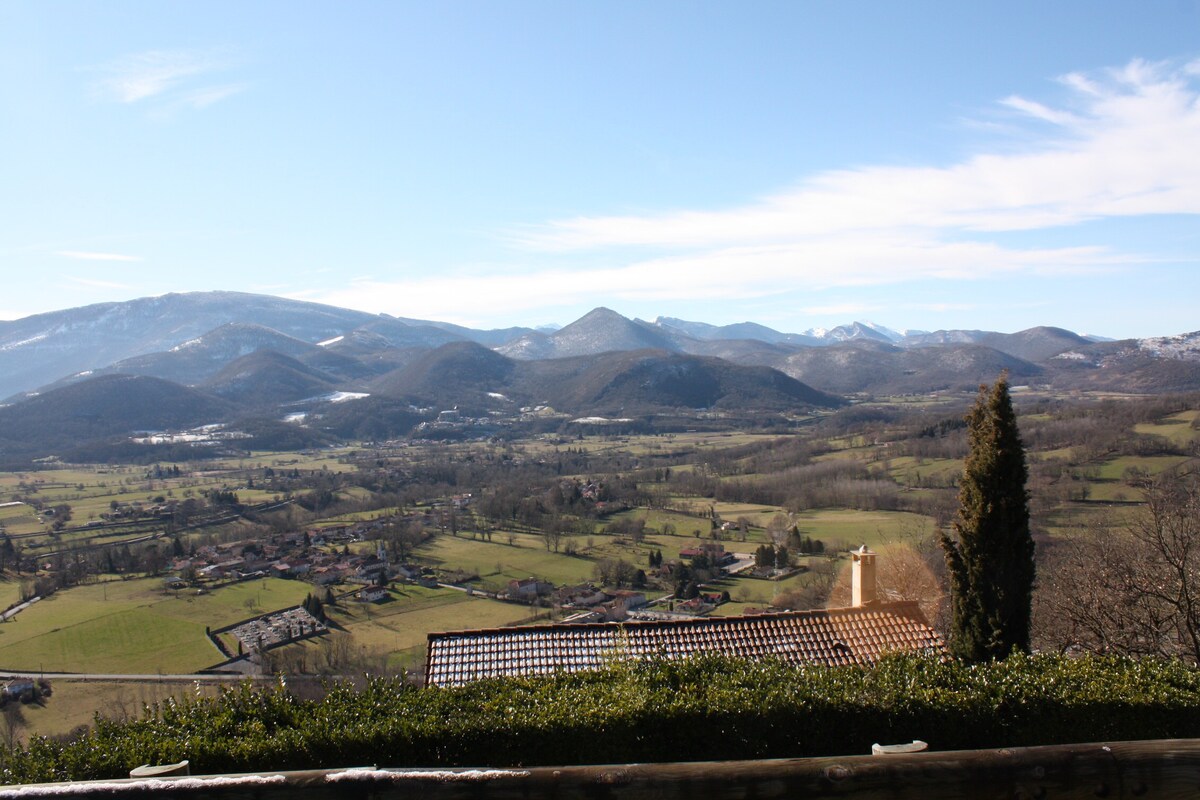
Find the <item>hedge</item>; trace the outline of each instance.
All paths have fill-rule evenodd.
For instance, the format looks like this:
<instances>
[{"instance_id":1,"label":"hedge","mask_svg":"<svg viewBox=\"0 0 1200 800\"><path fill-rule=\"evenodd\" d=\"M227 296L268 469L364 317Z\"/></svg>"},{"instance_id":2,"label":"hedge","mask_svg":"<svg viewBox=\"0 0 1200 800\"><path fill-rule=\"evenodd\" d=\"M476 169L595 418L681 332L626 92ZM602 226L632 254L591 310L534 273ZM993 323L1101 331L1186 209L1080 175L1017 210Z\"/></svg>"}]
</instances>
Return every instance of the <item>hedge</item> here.
<instances>
[{"instance_id":1,"label":"hedge","mask_svg":"<svg viewBox=\"0 0 1200 800\"><path fill-rule=\"evenodd\" d=\"M710 656L615 665L603 671L532 679L494 679L450 689L419 689L391 679L370 679L362 689L335 684L321 700L300 700L282 685L268 690L242 685L212 697L170 701L147 708L141 720L118 722L98 717L90 731L71 741L35 736L25 748L3 752L2 781L14 783L124 777L136 765L190 760L194 774L329 768L352 766L513 766L794 757L869 753L871 743L923 739L939 750L1123 740L1200 737L1200 671L1174 660L1017 655L1003 661L977 665L909 656L887 657L873 667L790 666L781 662L750 662Z\"/></svg>"}]
</instances>

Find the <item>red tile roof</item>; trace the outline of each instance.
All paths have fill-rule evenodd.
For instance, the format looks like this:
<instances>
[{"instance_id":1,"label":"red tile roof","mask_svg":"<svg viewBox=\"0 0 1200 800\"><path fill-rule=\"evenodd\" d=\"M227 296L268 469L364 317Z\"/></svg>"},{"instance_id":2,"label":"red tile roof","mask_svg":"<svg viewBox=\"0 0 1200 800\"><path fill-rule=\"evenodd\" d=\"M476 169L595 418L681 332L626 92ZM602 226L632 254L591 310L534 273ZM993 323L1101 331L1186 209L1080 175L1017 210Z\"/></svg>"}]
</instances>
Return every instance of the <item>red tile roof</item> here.
<instances>
[{"instance_id":1,"label":"red tile roof","mask_svg":"<svg viewBox=\"0 0 1200 800\"><path fill-rule=\"evenodd\" d=\"M772 657L795 663L812 662L834 665L872 663L885 653L897 651L946 653L942 637L928 625L915 602L896 602L849 608L776 613L752 616L663 621L577 624L429 633L426 672L426 685L454 686L489 677L523 676L597 669L618 660L661 656L676 658L699 653L716 653L753 659Z\"/></svg>"}]
</instances>

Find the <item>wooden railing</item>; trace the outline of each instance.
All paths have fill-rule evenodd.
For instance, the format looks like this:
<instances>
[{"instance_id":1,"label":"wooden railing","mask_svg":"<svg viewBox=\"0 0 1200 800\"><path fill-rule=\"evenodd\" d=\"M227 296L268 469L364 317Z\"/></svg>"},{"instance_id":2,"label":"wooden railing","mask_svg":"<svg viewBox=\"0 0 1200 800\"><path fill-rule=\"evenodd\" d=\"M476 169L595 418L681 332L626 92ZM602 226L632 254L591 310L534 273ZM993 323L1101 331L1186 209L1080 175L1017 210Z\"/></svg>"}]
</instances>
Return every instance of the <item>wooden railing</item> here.
<instances>
[{"instance_id":1,"label":"wooden railing","mask_svg":"<svg viewBox=\"0 0 1200 800\"><path fill-rule=\"evenodd\" d=\"M394 769L372 768L84 782L0 787L0 800L39 798L168 798L185 800L283 800L526 800L806 800L810 798L916 799L965 798L1200 798L1200 740L1156 740L985 750L775 760L487 769Z\"/></svg>"}]
</instances>

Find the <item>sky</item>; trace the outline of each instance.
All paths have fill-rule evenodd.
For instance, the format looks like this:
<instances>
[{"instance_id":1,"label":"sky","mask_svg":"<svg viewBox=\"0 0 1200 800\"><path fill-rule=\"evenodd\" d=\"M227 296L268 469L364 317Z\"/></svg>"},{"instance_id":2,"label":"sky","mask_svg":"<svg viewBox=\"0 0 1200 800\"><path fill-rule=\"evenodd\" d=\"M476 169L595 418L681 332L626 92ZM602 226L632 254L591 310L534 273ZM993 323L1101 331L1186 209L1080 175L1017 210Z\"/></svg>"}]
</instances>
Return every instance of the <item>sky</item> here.
<instances>
[{"instance_id":1,"label":"sky","mask_svg":"<svg viewBox=\"0 0 1200 800\"><path fill-rule=\"evenodd\" d=\"M480 328L569 323L599 305L642 320L663 316L720 324L753 321L790 333L865 319L897 330L982 329L1012 332L1041 324L1120 339L1200 330L1200 0L939 2L778 2L572 1L174 2L123 0L3 0L0 17L0 319L173 292L234 289Z\"/></svg>"}]
</instances>

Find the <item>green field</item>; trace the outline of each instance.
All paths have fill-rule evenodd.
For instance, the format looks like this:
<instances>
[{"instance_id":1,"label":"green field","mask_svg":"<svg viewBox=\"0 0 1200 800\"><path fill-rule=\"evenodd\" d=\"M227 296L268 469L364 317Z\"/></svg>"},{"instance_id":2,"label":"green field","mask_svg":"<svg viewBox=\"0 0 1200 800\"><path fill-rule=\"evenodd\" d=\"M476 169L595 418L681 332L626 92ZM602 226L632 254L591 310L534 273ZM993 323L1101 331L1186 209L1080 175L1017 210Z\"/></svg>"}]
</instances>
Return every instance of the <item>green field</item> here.
<instances>
[{"instance_id":1,"label":"green field","mask_svg":"<svg viewBox=\"0 0 1200 800\"><path fill-rule=\"evenodd\" d=\"M726 616L742 612L745 607L752 606L760 608L770 605L771 601L779 594L808 584L814 577L810 574L804 572L782 580L774 581L745 577L731 577L722 579L714 584L714 588L730 592L732 602L718 607L718 615Z\"/></svg>"},{"instance_id":2,"label":"green field","mask_svg":"<svg viewBox=\"0 0 1200 800\"><path fill-rule=\"evenodd\" d=\"M8 534L24 534L40 532L46 530L48 526L38 520L37 513L34 508L23 503L16 505L8 505L6 500L6 505L0 508L0 524Z\"/></svg>"},{"instance_id":3,"label":"green field","mask_svg":"<svg viewBox=\"0 0 1200 800\"><path fill-rule=\"evenodd\" d=\"M437 537L420 548L417 553L420 560L447 569L459 569L476 572L489 583L506 585L508 581L536 576L557 584L576 583L590 578L594 568L593 562L586 558L566 555L547 550L541 537L527 534L511 534L514 544L508 544L509 533L496 532L492 541L444 535ZM581 544L578 536L573 540ZM569 540L565 538L559 548Z\"/></svg>"},{"instance_id":4,"label":"green field","mask_svg":"<svg viewBox=\"0 0 1200 800\"><path fill-rule=\"evenodd\" d=\"M1142 471L1150 475L1157 475L1165 470L1180 466L1190 460L1187 456L1167 456L1125 456L1109 460L1100 465L1096 473L1096 477L1102 480L1120 480L1125 477L1127 470L1134 469Z\"/></svg>"},{"instance_id":5,"label":"green field","mask_svg":"<svg viewBox=\"0 0 1200 800\"><path fill-rule=\"evenodd\" d=\"M216 628L266 611L297 605L312 589L310 584L274 579L261 580L224 587L204 595L166 592L157 577L123 581L110 581L65 589L39 602L0 627L0 668L32 671L185 673L211 666L224 658L205 636L205 626Z\"/></svg>"},{"instance_id":6,"label":"green field","mask_svg":"<svg viewBox=\"0 0 1200 800\"><path fill-rule=\"evenodd\" d=\"M915 486L923 482L933 481L936 485L951 481L962 473L963 465L962 459L918 459L906 456L887 460L884 464L889 476L898 483L908 486Z\"/></svg>"},{"instance_id":7,"label":"green field","mask_svg":"<svg viewBox=\"0 0 1200 800\"><path fill-rule=\"evenodd\" d=\"M1144 423L1133 426L1136 433L1160 436L1178 446L1186 446L1200 441L1200 427L1197 426L1200 419L1200 411L1190 410L1171 415L1161 420L1151 423Z\"/></svg>"},{"instance_id":8,"label":"green field","mask_svg":"<svg viewBox=\"0 0 1200 800\"><path fill-rule=\"evenodd\" d=\"M20 596L21 580L11 577L0 581L0 611L18 602Z\"/></svg>"},{"instance_id":9,"label":"green field","mask_svg":"<svg viewBox=\"0 0 1200 800\"><path fill-rule=\"evenodd\" d=\"M933 519L918 514L907 512L842 510L812 510L798 513L794 516L803 535L823 540L829 546L844 545L847 549L866 544L872 548L877 549L910 532L929 532L933 530Z\"/></svg>"}]
</instances>

